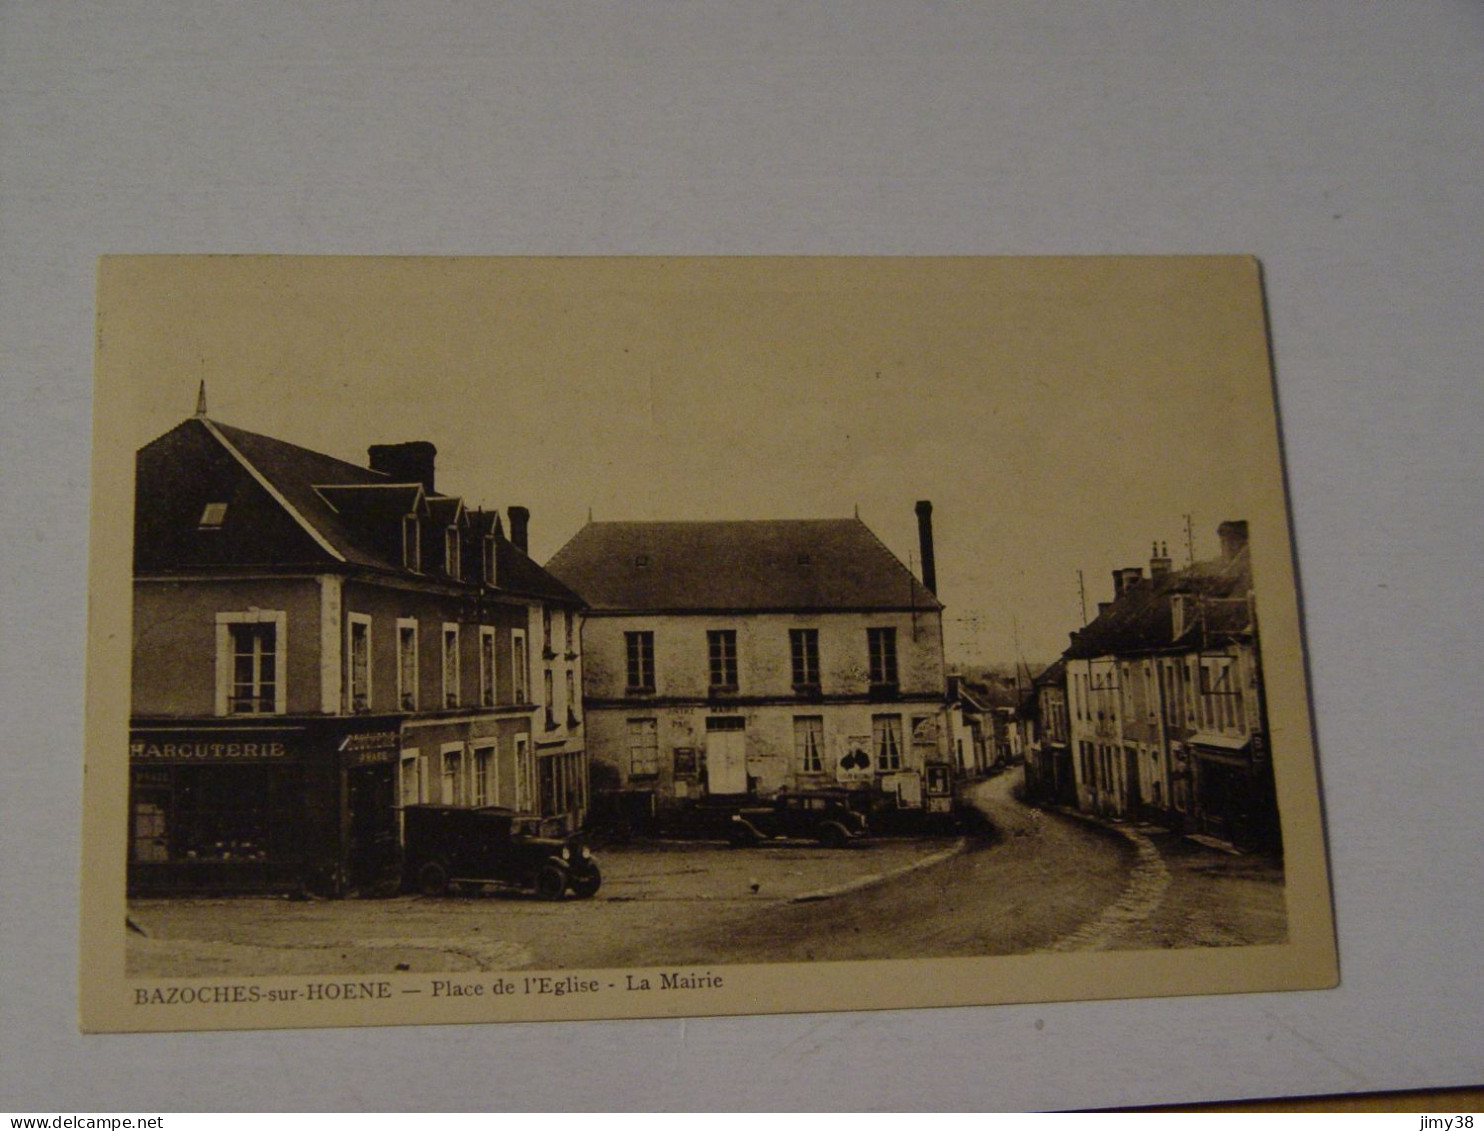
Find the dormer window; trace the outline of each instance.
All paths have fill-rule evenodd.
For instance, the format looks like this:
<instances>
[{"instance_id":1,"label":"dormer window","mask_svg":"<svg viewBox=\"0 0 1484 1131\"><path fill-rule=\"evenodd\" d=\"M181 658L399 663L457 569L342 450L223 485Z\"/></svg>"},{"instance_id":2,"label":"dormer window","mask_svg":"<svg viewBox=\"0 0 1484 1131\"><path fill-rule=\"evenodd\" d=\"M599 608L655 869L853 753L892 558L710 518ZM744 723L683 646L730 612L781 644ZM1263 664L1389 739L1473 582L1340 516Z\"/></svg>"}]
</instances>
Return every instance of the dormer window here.
<instances>
[{"instance_id":1,"label":"dormer window","mask_svg":"<svg viewBox=\"0 0 1484 1131\"><path fill-rule=\"evenodd\" d=\"M202 530L217 530L221 528L224 522L228 506L227 502L209 502L205 506L199 521L198 528Z\"/></svg>"},{"instance_id":2,"label":"dormer window","mask_svg":"<svg viewBox=\"0 0 1484 1131\"><path fill-rule=\"evenodd\" d=\"M483 540L482 551L482 563L483 579L486 584L493 587L497 584L496 563L496 550L495 541L492 535L486 535Z\"/></svg>"},{"instance_id":3,"label":"dormer window","mask_svg":"<svg viewBox=\"0 0 1484 1131\"><path fill-rule=\"evenodd\" d=\"M651 563L648 555L641 554L635 556L634 563L636 569L647 569Z\"/></svg>"},{"instance_id":4,"label":"dormer window","mask_svg":"<svg viewBox=\"0 0 1484 1131\"><path fill-rule=\"evenodd\" d=\"M460 577L460 538L457 526L451 526L446 529L445 536L445 572L451 577L456 579Z\"/></svg>"},{"instance_id":5,"label":"dormer window","mask_svg":"<svg viewBox=\"0 0 1484 1131\"><path fill-rule=\"evenodd\" d=\"M1192 600L1190 594L1179 593L1171 595L1172 639L1178 640L1192 624Z\"/></svg>"},{"instance_id":6,"label":"dormer window","mask_svg":"<svg viewBox=\"0 0 1484 1131\"><path fill-rule=\"evenodd\" d=\"M420 541L420 525L418 517L415 514L404 516L402 528L402 552L403 566L411 571L420 572L421 568Z\"/></svg>"}]
</instances>

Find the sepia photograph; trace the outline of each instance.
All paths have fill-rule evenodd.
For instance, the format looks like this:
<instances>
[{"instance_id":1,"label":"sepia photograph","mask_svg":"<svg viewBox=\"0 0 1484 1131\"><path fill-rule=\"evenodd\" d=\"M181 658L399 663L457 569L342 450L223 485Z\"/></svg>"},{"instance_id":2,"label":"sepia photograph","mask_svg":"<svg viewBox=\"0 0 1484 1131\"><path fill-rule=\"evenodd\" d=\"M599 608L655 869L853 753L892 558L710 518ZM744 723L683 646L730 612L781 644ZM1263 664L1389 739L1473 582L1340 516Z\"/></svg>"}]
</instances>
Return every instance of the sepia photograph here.
<instances>
[{"instance_id":1,"label":"sepia photograph","mask_svg":"<svg viewBox=\"0 0 1484 1131\"><path fill-rule=\"evenodd\" d=\"M82 992L85 1028L147 1030L755 1013L1319 988L1338 976L1260 266L1244 257L559 259L140 256L104 258L98 280Z\"/></svg>"}]
</instances>

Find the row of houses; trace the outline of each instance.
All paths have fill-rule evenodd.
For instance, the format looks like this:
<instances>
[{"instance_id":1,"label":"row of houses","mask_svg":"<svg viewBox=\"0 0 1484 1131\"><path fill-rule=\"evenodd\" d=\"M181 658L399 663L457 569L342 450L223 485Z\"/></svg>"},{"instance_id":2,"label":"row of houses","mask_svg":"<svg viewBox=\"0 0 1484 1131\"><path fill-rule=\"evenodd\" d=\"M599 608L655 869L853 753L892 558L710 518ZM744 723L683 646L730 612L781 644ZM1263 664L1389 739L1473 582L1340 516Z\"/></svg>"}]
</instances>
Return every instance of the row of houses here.
<instances>
[{"instance_id":1,"label":"row of houses","mask_svg":"<svg viewBox=\"0 0 1484 1131\"><path fill-rule=\"evenodd\" d=\"M207 415L203 390L196 414L140 450L136 463L132 703L130 724L129 883L134 892L296 889L343 894L376 886L395 868L403 805L508 806L557 833L584 825L598 796L639 795L655 810L718 795L761 795L828 784L862 792L875 804L926 811L948 809L951 774L981 771L990 759L972 697L947 698L940 605L934 591L931 504L917 504L924 577L918 578L858 519L789 522L587 523L544 568L528 556L529 511L476 509L437 488L435 446L425 441L371 446L365 467L222 423Z\"/></svg>"},{"instance_id":2,"label":"row of houses","mask_svg":"<svg viewBox=\"0 0 1484 1131\"><path fill-rule=\"evenodd\" d=\"M1027 738L1026 785L1031 798L1117 820L1148 822L1232 845L1272 850L1280 847L1278 816L1265 713L1257 615L1246 521L1231 521L1219 526L1220 556L1177 570L1157 545L1148 566L1114 570L1112 600L1100 604L1096 618L1074 633L1064 654L1034 680L1032 697L1024 705Z\"/></svg>"}]
</instances>

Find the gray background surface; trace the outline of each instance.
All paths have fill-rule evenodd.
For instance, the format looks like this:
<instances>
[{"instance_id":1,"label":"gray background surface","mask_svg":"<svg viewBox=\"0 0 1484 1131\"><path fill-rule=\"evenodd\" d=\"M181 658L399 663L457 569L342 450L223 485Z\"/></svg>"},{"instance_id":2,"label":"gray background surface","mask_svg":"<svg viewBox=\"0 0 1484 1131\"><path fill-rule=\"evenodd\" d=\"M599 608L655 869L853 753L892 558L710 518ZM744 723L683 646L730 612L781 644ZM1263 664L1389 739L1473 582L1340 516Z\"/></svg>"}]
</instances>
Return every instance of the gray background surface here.
<instances>
[{"instance_id":1,"label":"gray background surface","mask_svg":"<svg viewBox=\"0 0 1484 1131\"><path fill-rule=\"evenodd\" d=\"M0 530L0 704L6 724L0 785L0 1108L54 1110L469 1107L1065 1107L1475 1083L1484 1057L1479 797L1484 794L1479 678L1484 320L1484 8L1475 3L648 4L644 5L10 3L0 4ZM847 254L1254 253L1265 262L1327 810L1344 985L1323 993L752 1019L81 1038L73 1021L93 277L100 253L163 252Z\"/></svg>"}]
</instances>

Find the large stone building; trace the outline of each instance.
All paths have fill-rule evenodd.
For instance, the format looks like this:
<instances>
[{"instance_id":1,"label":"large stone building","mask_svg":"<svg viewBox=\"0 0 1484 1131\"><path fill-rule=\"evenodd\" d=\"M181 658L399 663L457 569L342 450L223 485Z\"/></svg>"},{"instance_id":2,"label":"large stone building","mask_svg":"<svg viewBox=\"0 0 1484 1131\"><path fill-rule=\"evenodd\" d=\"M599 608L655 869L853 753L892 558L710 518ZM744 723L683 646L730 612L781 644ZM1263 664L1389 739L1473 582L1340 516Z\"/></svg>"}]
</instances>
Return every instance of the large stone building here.
<instances>
[{"instance_id":1,"label":"large stone building","mask_svg":"<svg viewBox=\"0 0 1484 1131\"><path fill-rule=\"evenodd\" d=\"M588 784L580 701L580 599L527 557L525 508L509 507L510 538L496 513L471 510L435 489L432 443L373 446L367 468L216 421L200 411L138 452L135 525L129 880L134 891L297 889L342 893L383 883L395 865L399 803L500 804L573 827L585 818Z\"/></svg>"},{"instance_id":2,"label":"large stone building","mask_svg":"<svg viewBox=\"0 0 1484 1131\"><path fill-rule=\"evenodd\" d=\"M940 604L933 592L930 507L918 504L925 577L920 582L859 519L792 521L591 522L548 562L549 571L583 595L589 607L584 630L584 694L595 787L649 794L660 808L707 795L770 795L780 790L836 785L873 793L876 801L906 808L946 807L945 673Z\"/></svg>"}]
</instances>

